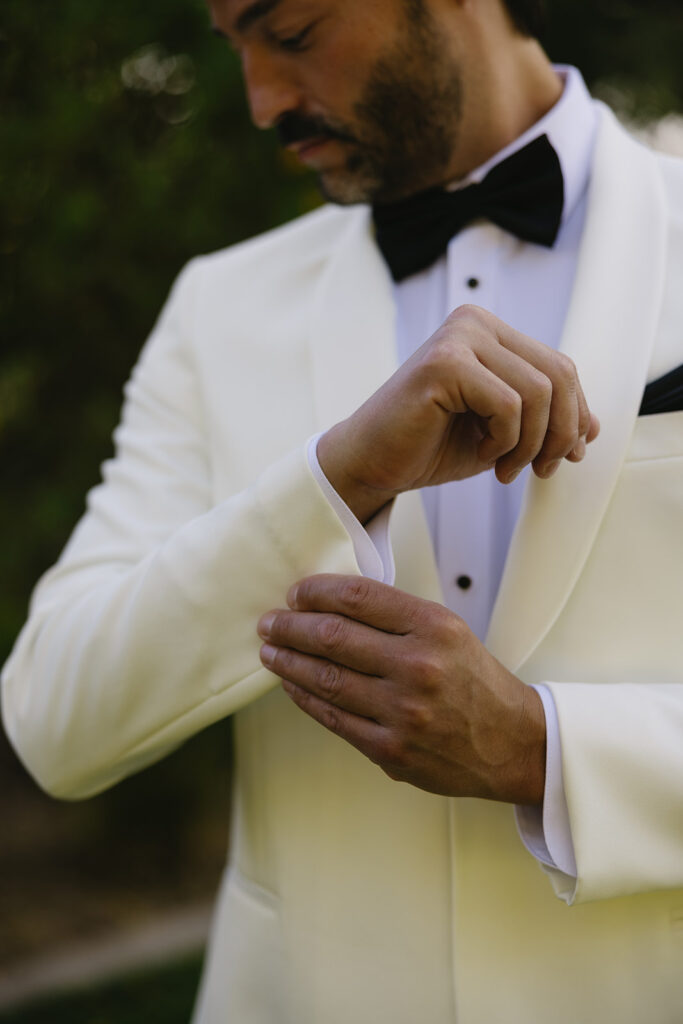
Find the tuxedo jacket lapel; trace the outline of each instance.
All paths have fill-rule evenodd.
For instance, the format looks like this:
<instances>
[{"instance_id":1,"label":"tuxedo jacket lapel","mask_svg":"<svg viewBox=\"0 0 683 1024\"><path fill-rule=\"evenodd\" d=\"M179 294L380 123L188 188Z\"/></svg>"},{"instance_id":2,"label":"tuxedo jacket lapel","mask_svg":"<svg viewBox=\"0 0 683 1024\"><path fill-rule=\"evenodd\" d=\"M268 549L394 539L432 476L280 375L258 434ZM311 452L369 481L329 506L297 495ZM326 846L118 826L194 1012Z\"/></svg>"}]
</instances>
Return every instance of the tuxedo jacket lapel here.
<instances>
[{"instance_id":1,"label":"tuxedo jacket lapel","mask_svg":"<svg viewBox=\"0 0 683 1024\"><path fill-rule=\"evenodd\" d=\"M318 429L323 430L347 416L362 404L396 369L395 310L389 273L373 241L369 211L364 207L351 211L314 294L310 330L310 343Z\"/></svg>"},{"instance_id":2,"label":"tuxedo jacket lapel","mask_svg":"<svg viewBox=\"0 0 683 1024\"><path fill-rule=\"evenodd\" d=\"M663 292L666 239L666 213L663 189L654 157L631 140L604 108L595 153L586 220L575 282L561 348L577 365L589 405L601 420L602 430L580 465L563 464L551 481L529 478L523 510L514 533L487 640L488 648L512 670L519 670L546 634L561 611L584 565L613 491L627 449L646 380Z\"/></svg>"}]
</instances>

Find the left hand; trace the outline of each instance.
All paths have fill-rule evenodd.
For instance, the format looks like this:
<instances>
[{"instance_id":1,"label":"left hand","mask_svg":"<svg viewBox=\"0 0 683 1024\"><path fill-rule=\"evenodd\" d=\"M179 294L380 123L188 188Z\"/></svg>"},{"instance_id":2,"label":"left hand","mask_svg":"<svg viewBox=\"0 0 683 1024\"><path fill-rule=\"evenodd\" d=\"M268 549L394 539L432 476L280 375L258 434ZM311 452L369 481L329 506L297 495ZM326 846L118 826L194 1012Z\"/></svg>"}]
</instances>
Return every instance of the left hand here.
<instances>
[{"instance_id":1,"label":"left hand","mask_svg":"<svg viewBox=\"0 0 683 1024\"><path fill-rule=\"evenodd\" d=\"M362 576L316 575L300 581L288 591L288 608L269 612L261 618L257 630L265 642L261 649L262 664L282 678L285 691L304 712L357 748L393 778L443 795L480 797L522 804L542 804L545 772L545 719L540 697L491 655L460 618L439 604L431 603Z\"/></svg>"}]
</instances>

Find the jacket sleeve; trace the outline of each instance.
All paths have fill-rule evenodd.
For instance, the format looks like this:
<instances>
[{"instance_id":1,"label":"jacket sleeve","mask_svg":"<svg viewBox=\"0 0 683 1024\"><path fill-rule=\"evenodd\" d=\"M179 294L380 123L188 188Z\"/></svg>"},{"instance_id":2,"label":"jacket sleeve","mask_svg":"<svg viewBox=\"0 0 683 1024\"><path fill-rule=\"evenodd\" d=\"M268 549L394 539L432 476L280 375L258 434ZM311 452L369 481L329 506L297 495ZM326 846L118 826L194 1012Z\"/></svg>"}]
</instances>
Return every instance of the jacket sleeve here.
<instances>
[{"instance_id":1,"label":"jacket sleeve","mask_svg":"<svg viewBox=\"0 0 683 1024\"><path fill-rule=\"evenodd\" d=\"M578 877L574 879L557 869L547 868L557 895L573 904L661 889L683 889L683 683L619 683L608 685L565 683L548 683L557 707L562 745L563 775Z\"/></svg>"},{"instance_id":2,"label":"jacket sleeve","mask_svg":"<svg viewBox=\"0 0 683 1024\"><path fill-rule=\"evenodd\" d=\"M563 777L578 876L566 895L576 903L656 890L683 890L683 632L681 628L683 543L681 513L683 506L683 410L638 418L613 496L575 589L554 629L555 641L563 654L555 663L566 670L547 681L557 712L561 744ZM551 874L554 883L561 889L563 878ZM552 671L549 658L544 668Z\"/></svg>"},{"instance_id":3,"label":"jacket sleeve","mask_svg":"<svg viewBox=\"0 0 683 1024\"><path fill-rule=\"evenodd\" d=\"M33 595L29 617L2 674L3 714L7 733L28 770L45 789L62 798L90 796L165 755L193 734L267 692L278 680L260 666L256 620L268 608L283 605L288 585L310 572L358 572L351 542L311 474L303 445L262 471L248 488L214 506L200 391L189 336L197 268L192 263L180 277L127 385L122 421L115 434L116 454L103 470L103 482L89 494L86 512L57 564L42 578Z\"/></svg>"}]
</instances>

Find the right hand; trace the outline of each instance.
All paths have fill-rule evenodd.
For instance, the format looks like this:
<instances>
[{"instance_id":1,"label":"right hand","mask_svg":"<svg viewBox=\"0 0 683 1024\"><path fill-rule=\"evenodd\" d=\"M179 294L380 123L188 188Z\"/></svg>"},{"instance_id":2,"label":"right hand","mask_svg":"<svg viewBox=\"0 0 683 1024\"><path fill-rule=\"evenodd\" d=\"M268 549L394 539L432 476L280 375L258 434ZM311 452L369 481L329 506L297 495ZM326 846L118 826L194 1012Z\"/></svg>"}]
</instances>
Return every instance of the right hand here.
<instances>
[{"instance_id":1,"label":"right hand","mask_svg":"<svg viewBox=\"0 0 683 1024\"><path fill-rule=\"evenodd\" d=\"M518 332L487 311L470 305L457 308L437 331L355 413L326 432L318 442L317 457L328 480L361 522L367 522L385 503L403 491L463 479L494 467L498 480L509 484L529 462L540 478L550 478L564 458L577 463L599 431L599 422L588 408L574 364L569 358Z\"/></svg>"}]
</instances>

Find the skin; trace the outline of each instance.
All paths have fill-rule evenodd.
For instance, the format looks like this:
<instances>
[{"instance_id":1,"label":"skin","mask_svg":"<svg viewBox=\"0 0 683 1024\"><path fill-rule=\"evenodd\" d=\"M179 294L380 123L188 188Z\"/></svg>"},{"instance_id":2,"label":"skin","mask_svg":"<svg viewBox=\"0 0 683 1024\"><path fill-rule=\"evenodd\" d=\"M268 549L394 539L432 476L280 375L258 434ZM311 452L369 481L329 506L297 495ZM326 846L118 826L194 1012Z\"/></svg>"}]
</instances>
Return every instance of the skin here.
<instances>
[{"instance_id":1,"label":"skin","mask_svg":"<svg viewBox=\"0 0 683 1024\"><path fill-rule=\"evenodd\" d=\"M239 55L252 119L259 128L282 128L293 114L311 123L311 135L294 141L286 131L283 140L317 173L324 192L339 202L391 199L463 177L538 120L558 99L562 88L537 42L515 34L498 0L326 0L281 0L259 17L264 0L208 0L215 31L227 38ZM403 165L398 179L391 164Z\"/></svg>"},{"instance_id":2,"label":"skin","mask_svg":"<svg viewBox=\"0 0 683 1024\"><path fill-rule=\"evenodd\" d=\"M338 201L384 201L461 178L531 126L557 101L562 87L537 43L517 34L499 0L359 0L209 0L215 28L230 39L240 55L252 118L260 128L276 127L285 143L317 172L324 192ZM537 805L542 802L545 770L545 719L539 696L491 656L460 618L442 607L370 580L339 576L315 576L299 582L288 592L288 607L267 612L258 623L262 664L281 677L286 694L306 713L359 749L393 778L438 793ZM586 402L575 367L566 357L513 330L486 311L468 305L453 312L435 334L357 411L323 435L318 444L319 465L362 524L399 493L493 470L500 481L509 484L528 463L542 480L554 475L562 461L579 462L600 429Z\"/></svg>"}]
</instances>

